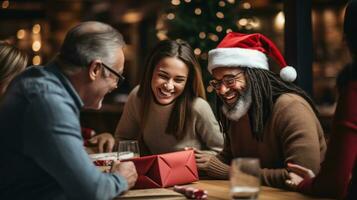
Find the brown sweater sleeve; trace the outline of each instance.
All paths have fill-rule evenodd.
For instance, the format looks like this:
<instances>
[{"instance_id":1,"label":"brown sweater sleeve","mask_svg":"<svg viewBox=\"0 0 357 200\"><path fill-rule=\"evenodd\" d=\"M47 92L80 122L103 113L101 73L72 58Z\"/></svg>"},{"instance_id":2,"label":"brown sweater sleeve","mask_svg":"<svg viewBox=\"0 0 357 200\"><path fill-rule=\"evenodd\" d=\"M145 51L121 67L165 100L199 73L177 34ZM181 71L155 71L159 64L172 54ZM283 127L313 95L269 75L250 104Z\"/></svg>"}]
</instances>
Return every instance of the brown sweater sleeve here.
<instances>
[{"instance_id":1,"label":"brown sweater sleeve","mask_svg":"<svg viewBox=\"0 0 357 200\"><path fill-rule=\"evenodd\" d=\"M215 157L213 157L210 161L206 170L207 175L214 178L221 179L229 179L229 172L230 168L228 160L232 160L232 153L226 149L230 149L229 141L228 140L225 144L223 151ZM281 180L284 180L288 178L288 173L286 169L261 169L261 176L262 182L264 185L275 186L279 185L281 188L285 185L281 184Z\"/></svg>"},{"instance_id":2,"label":"brown sweater sleeve","mask_svg":"<svg viewBox=\"0 0 357 200\"><path fill-rule=\"evenodd\" d=\"M280 145L281 150L284 163L282 163L285 167L287 163L295 163L311 169L314 173L318 172L320 164L326 150L326 146L321 126L314 112L308 103L299 97L296 99L287 101L277 102L274 108L274 112L272 116L272 132L270 133L271 137L275 137L278 141L277 145ZM262 169L261 174L263 184L266 185L276 187L285 188L285 181L288 177L288 172L286 168L278 168L276 169Z\"/></svg>"},{"instance_id":3,"label":"brown sweater sleeve","mask_svg":"<svg viewBox=\"0 0 357 200\"><path fill-rule=\"evenodd\" d=\"M218 155L214 157L209 161L208 166L205 170L208 176L219 179L228 179L229 177L229 165L232 158L230 139L227 135L224 141L224 145L223 149Z\"/></svg>"},{"instance_id":4,"label":"brown sweater sleeve","mask_svg":"<svg viewBox=\"0 0 357 200\"><path fill-rule=\"evenodd\" d=\"M209 163L208 167L206 170L207 175L210 177L216 178L219 179L228 179L229 177L229 165L228 165L224 163L219 159L220 155L216 155L218 156L212 158Z\"/></svg>"}]
</instances>

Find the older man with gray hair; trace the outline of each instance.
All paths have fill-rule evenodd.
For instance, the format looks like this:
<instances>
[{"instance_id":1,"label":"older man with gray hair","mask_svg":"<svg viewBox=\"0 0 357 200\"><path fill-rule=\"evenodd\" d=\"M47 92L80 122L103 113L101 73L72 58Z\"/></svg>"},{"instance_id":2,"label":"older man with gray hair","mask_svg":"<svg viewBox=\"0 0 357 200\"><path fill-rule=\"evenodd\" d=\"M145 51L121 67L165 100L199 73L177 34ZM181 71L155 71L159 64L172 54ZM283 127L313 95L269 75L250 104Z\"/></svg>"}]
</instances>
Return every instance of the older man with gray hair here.
<instances>
[{"instance_id":1,"label":"older man with gray hair","mask_svg":"<svg viewBox=\"0 0 357 200\"><path fill-rule=\"evenodd\" d=\"M125 44L121 34L109 25L98 22L84 22L71 29L67 34L59 54L55 59L45 66L31 67L12 81L0 106L0 199L111 199L133 186L137 178L135 167L132 162L114 163L110 173L102 173L93 165L83 147L79 118L81 107L100 109L105 95L115 89L123 79L124 57L122 48Z\"/></svg>"}]
</instances>

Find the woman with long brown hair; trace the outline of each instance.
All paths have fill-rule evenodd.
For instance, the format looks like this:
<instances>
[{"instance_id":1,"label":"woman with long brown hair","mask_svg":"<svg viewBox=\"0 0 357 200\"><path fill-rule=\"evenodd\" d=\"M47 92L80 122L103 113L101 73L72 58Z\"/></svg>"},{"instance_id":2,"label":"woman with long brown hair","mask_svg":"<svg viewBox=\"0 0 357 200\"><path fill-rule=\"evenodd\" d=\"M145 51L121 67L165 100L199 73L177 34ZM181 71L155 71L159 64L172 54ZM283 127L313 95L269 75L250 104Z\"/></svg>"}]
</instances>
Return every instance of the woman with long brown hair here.
<instances>
[{"instance_id":1,"label":"woman with long brown hair","mask_svg":"<svg viewBox=\"0 0 357 200\"><path fill-rule=\"evenodd\" d=\"M157 154L181 150L187 147L192 147L198 149L205 150L215 153L221 151L223 144L223 137L220 131L218 123L209 105L205 100L205 93L199 64L189 44L183 41L165 40L158 43L148 57L144 71L143 77L139 85L133 89L129 96L122 115L116 130L115 136L117 140L130 140L135 139L140 141L141 154Z\"/></svg>"}]
</instances>

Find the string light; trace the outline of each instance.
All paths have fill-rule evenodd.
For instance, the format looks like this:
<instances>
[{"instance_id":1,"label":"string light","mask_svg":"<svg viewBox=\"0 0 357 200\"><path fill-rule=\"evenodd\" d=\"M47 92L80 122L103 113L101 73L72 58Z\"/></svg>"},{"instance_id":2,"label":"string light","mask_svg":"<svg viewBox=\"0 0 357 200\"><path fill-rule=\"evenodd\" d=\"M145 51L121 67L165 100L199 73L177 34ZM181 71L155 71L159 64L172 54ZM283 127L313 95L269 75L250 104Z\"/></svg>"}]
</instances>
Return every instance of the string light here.
<instances>
[{"instance_id":1,"label":"string light","mask_svg":"<svg viewBox=\"0 0 357 200\"><path fill-rule=\"evenodd\" d=\"M219 1L218 5L221 7L223 7L227 4L223 1Z\"/></svg>"},{"instance_id":2,"label":"string light","mask_svg":"<svg viewBox=\"0 0 357 200\"><path fill-rule=\"evenodd\" d=\"M173 5L177 6L181 3L180 0L172 0L171 3Z\"/></svg>"},{"instance_id":3,"label":"string light","mask_svg":"<svg viewBox=\"0 0 357 200\"><path fill-rule=\"evenodd\" d=\"M248 2L246 2L242 4L242 7L245 9L250 9L251 8L251 4Z\"/></svg>"},{"instance_id":4,"label":"string light","mask_svg":"<svg viewBox=\"0 0 357 200\"><path fill-rule=\"evenodd\" d=\"M135 11L129 11L125 13L122 17L122 21L128 23L136 23L141 21L143 17L142 13Z\"/></svg>"},{"instance_id":5,"label":"string light","mask_svg":"<svg viewBox=\"0 0 357 200\"><path fill-rule=\"evenodd\" d=\"M156 35L159 40L164 40L168 38L167 35L167 31L159 30L161 31L158 31Z\"/></svg>"},{"instance_id":6,"label":"string light","mask_svg":"<svg viewBox=\"0 0 357 200\"><path fill-rule=\"evenodd\" d=\"M197 48L195 48L194 51L195 55L200 55L201 53L201 49Z\"/></svg>"},{"instance_id":7,"label":"string light","mask_svg":"<svg viewBox=\"0 0 357 200\"><path fill-rule=\"evenodd\" d=\"M170 12L167 16L167 19L172 20L175 18L175 14L171 13Z\"/></svg>"},{"instance_id":8,"label":"string light","mask_svg":"<svg viewBox=\"0 0 357 200\"><path fill-rule=\"evenodd\" d=\"M32 29L32 31L34 34L38 34L40 32L41 28L42 27L38 24L35 24Z\"/></svg>"},{"instance_id":9,"label":"string light","mask_svg":"<svg viewBox=\"0 0 357 200\"><path fill-rule=\"evenodd\" d=\"M204 32L200 32L199 34L199 38L203 39L206 38L206 33Z\"/></svg>"},{"instance_id":10,"label":"string light","mask_svg":"<svg viewBox=\"0 0 357 200\"><path fill-rule=\"evenodd\" d=\"M196 8L194 12L195 12L196 15L201 15L202 11L200 8Z\"/></svg>"},{"instance_id":11,"label":"string light","mask_svg":"<svg viewBox=\"0 0 357 200\"><path fill-rule=\"evenodd\" d=\"M38 55L37 55L33 57L32 61L33 65L40 65L41 64L41 60L42 60L40 56Z\"/></svg>"},{"instance_id":12,"label":"string light","mask_svg":"<svg viewBox=\"0 0 357 200\"><path fill-rule=\"evenodd\" d=\"M41 42L40 41L36 41L34 42L33 42L32 46L32 50L36 52L40 50L41 48Z\"/></svg>"},{"instance_id":13,"label":"string light","mask_svg":"<svg viewBox=\"0 0 357 200\"><path fill-rule=\"evenodd\" d=\"M9 1L7 0L5 1L3 1L2 4L2 8L5 9L9 7Z\"/></svg>"},{"instance_id":14,"label":"string light","mask_svg":"<svg viewBox=\"0 0 357 200\"><path fill-rule=\"evenodd\" d=\"M229 4L234 4L235 2L235 0L227 0L227 2L231 3Z\"/></svg>"},{"instance_id":15,"label":"string light","mask_svg":"<svg viewBox=\"0 0 357 200\"><path fill-rule=\"evenodd\" d=\"M221 12L217 12L216 14L217 18L223 19L224 18L224 14Z\"/></svg>"},{"instance_id":16,"label":"string light","mask_svg":"<svg viewBox=\"0 0 357 200\"><path fill-rule=\"evenodd\" d=\"M21 29L17 31L17 38L19 39L23 39L25 37L26 33L24 29Z\"/></svg>"},{"instance_id":17,"label":"string light","mask_svg":"<svg viewBox=\"0 0 357 200\"><path fill-rule=\"evenodd\" d=\"M167 18L167 14L161 14L156 23L155 29L158 31L163 29L165 28L165 24L164 22Z\"/></svg>"},{"instance_id":18,"label":"string light","mask_svg":"<svg viewBox=\"0 0 357 200\"><path fill-rule=\"evenodd\" d=\"M261 25L260 20L258 18L254 17L253 18L250 22L250 23L254 29L259 29Z\"/></svg>"},{"instance_id":19,"label":"string light","mask_svg":"<svg viewBox=\"0 0 357 200\"><path fill-rule=\"evenodd\" d=\"M228 33L232 32L232 29L228 29L227 28L226 33Z\"/></svg>"},{"instance_id":20,"label":"string light","mask_svg":"<svg viewBox=\"0 0 357 200\"><path fill-rule=\"evenodd\" d=\"M209 36L209 38L213 41L217 42L219 39L217 35L210 33Z\"/></svg>"},{"instance_id":21,"label":"string light","mask_svg":"<svg viewBox=\"0 0 357 200\"><path fill-rule=\"evenodd\" d=\"M254 17L250 19L244 18L243 18L237 21L236 24L238 27L239 28L243 28L248 30L255 29L260 29L261 24L259 19L255 17Z\"/></svg>"},{"instance_id":22,"label":"string light","mask_svg":"<svg viewBox=\"0 0 357 200\"><path fill-rule=\"evenodd\" d=\"M245 18L240 19L236 24L238 24L236 25L240 27L241 26L246 26L248 24L248 20Z\"/></svg>"},{"instance_id":23,"label":"string light","mask_svg":"<svg viewBox=\"0 0 357 200\"><path fill-rule=\"evenodd\" d=\"M223 29L222 26L218 25L217 27L216 25L216 31L218 32L222 32Z\"/></svg>"},{"instance_id":24,"label":"string light","mask_svg":"<svg viewBox=\"0 0 357 200\"><path fill-rule=\"evenodd\" d=\"M186 3L190 3L192 1L190 0L185 0Z\"/></svg>"},{"instance_id":25,"label":"string light","mask_svg":"<svg viewBox=\"0 0 357 200\"><path fill-rule=\"evenodd\" d=\"M285 21L285 17L283 12L281 10L276 16L274 20L274 27L279 31L284 29Z\"/></svg>"}]
</instances>

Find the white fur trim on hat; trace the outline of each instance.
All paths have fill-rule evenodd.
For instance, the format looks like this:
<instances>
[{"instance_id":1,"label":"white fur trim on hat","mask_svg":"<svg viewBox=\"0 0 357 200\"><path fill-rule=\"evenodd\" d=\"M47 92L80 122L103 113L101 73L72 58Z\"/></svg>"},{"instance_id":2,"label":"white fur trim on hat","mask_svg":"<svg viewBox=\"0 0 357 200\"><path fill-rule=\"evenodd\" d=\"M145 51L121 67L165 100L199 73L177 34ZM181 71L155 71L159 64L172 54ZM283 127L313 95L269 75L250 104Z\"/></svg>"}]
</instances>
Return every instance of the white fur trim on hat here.
<instances>
[{"instance_id":1,"label":"white fur trim on hat","mask_svg":"<svg viewBox=\"0 0 357 200\"><path fill-rule=\"evenodd\" d=\"M208 71L212 74L212 70L218 67L242 67L257 68L269 70L268 60L265 54L257 50L248 49L242 48L217 48L210 51L208 57Z\"/></svg>"},{"instance_id":2,"label":"white fur trim on hat","mask_svg":"<svg viewBox=\"0 0 357 200\"><path fill-rule=\"evenodd\" d=\"M292 67L291 66L287 66L283 68L280 71L280 76L283 80L287 82L291 82L295 81L296 77L297 79L297 74L296 70Z\"/></svg>"}]
</instances>

